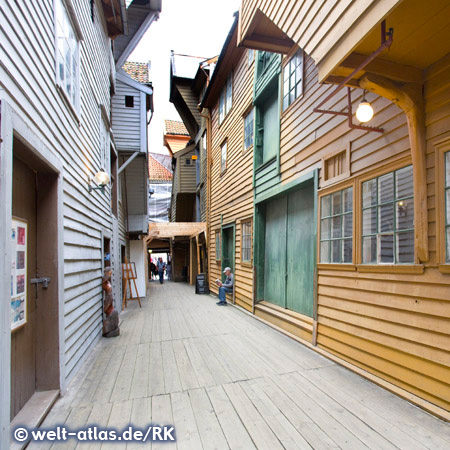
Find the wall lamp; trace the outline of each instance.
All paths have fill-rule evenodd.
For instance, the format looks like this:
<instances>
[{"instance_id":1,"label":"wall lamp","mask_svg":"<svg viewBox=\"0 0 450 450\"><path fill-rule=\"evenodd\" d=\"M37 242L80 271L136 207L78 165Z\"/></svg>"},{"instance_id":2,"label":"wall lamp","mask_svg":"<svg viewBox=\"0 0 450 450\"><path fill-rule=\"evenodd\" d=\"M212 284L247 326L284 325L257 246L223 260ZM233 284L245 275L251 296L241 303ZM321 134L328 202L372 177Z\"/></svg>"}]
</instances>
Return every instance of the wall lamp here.
<instances>
[{"instance_id":1,"label":"wall lamp","mask_svg":"<svg viewBox=\"0 0 450 450\"><path fill-rule=\"evenodd\" d=\"M88 185L89 192L93 191L94 190L100 190L103 194L105 191L105 187L109 184L110 180L110 176L103 170L105 169L100 169L100 171L98 171L94 177L94 179L89 181L89 187ZM95 181L95 186L92 185L92 181Z\"/></svg>"},{"instance_id":2,"label":"wall lamp","mask_svg":"<svg viewBox=\"0 0 450 450\"><path fill-rule=\"evenodd\" d=\"M363 92L363 98L361 102L358 106L356 112L356 118L360 121L358 122L364 123L368 122L373 118L374 112L373 108L370 103L366 100L365 95L365 89Z\"/></svg>"}]
</instances>

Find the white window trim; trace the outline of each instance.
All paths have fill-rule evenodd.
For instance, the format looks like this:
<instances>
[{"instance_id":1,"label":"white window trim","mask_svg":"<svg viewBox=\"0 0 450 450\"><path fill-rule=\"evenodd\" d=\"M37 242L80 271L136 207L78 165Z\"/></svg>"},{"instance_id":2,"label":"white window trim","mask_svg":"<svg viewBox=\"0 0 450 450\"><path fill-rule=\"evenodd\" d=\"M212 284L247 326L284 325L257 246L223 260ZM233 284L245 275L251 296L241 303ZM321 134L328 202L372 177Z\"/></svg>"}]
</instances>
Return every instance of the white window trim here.
<instances>
[{"instance_id":1,"label":"white window trim","mask_svg":"<svg viewBox=\"0 0 450 450\"><path fill-rule=\"evenodd\" d=\"M78 20L72 0L53 0L54 24L54 38L55 50L54 54L55 60L55 83L58 91L61 95L65 103L69 108L79 124L80 124L80 102L81 98L80 93L80 85L81 53L80 49L83 36L80 24ZM58 46L58 32L57 9L57 3L61 3L62 7L65 8L65 11L73 28L74 35L77 42L77 73L76 100L74 106L72 99L70 99L64 87L60 82L58 68L59 57Z\"/></svg>"}]
</instances>

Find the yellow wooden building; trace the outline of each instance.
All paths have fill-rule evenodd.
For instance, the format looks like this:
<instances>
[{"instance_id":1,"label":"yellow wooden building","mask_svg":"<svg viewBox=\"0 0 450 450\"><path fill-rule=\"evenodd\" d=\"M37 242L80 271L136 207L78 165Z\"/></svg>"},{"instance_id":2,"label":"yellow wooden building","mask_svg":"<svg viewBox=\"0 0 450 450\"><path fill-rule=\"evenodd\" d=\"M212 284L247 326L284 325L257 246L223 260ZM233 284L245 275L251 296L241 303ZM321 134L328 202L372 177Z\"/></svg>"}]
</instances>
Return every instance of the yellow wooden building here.
<instances>
[{"instance_id":1,"label":"yellow wooden building","mask_svg":"<svg viewBox=\"0 0 450 450\"><path fill-rule=\"evenodd\" d=\"M432 412L448 419L450 406L450 42L448 38L450 7L447 1L433 0L322 2L243 0L239 16L228 37L202 105L210 110L210 218L209 225L211 281L217 279L225 266L232 266L236 276L235 301L269 323L323 353ZM252 145L246 148L246 139L250 134L249 113L253 122ZM250 248L250 260L243 262L243 243ZM364 108L374 116L365 123Z\"/></svg>"}]
</instances>

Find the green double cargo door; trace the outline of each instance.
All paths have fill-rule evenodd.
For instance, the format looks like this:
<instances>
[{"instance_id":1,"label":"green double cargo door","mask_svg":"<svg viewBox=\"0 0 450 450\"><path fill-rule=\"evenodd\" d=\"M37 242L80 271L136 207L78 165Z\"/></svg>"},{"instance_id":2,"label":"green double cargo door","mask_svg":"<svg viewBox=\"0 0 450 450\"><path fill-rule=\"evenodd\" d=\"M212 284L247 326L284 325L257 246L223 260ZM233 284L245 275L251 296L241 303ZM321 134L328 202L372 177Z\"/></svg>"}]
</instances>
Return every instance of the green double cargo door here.
<instances>
[{"instance_id":1,"label":"green double cargo door","mask_svg":"<svg viewBox=\"0 0 450 450\"><path fill-rule=\"evenodd\" d=\"M314 192L313 183L308 183L305 187L280 198L271 201L266 204L265 231L264 295L264 300L290 310L312 317L313 313L315 254L315 237Z\"/></svg>"}]
</instances>

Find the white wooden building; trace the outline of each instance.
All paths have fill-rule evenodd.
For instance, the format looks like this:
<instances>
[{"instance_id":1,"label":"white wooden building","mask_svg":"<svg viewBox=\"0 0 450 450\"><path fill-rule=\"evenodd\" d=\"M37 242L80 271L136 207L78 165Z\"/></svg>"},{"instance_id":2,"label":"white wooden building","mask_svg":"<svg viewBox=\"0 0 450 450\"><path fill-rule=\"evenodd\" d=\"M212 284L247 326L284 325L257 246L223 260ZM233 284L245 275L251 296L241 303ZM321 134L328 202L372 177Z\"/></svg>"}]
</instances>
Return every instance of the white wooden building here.
<instances>
[{"instance_id":1,"label":"white wooden building","mask_svg":"<svg viewBox=\"0 0 450 450\"><path fill-rule=\"evenodd\" d=\"M0 315L1 350L0 356L0 448L8 448L10 420L21 421L32 404L48 405L57 394L64 393L101 334L102 314L102 295L101 280L103 266L111 264L115 272L113 280L116 296L120 293L120 261L128 252L125 222L129 223L129 231L144 232L140 225L146 214L147 191L144 164L138 164L140 158L145 161L143 141L143 121L139 125L139 146L128 150L140 153L125 170L142 185L126 184L127 197L123 198L124 184L119 189L119 172L129 156L122 157L120 133L115 138L115 117L111 120L111 97L119 98L123 74L116 73L161 10L161 1L88 0L51 0L29 1L2 0L0 7L0 184L0 266L11 270L1 270L0 295L3 299ZM102 168L112 179L104 189L88 190L97 185L92 179ZM138 88L137 99L148 105L151 87ZM139 117L147 116L147 109L141 106ZM145 189L134 196L132 189Z\"/></svg>"}]
</instances>

